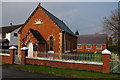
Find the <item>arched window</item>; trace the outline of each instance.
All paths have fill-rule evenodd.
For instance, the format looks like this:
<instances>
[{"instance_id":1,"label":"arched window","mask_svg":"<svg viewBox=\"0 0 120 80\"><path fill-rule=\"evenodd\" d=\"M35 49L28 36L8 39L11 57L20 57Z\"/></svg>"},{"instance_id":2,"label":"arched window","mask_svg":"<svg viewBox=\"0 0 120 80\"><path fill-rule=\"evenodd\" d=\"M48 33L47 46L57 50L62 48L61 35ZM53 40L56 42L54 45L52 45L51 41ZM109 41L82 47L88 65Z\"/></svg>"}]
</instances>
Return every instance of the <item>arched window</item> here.
<instances>
[{"instance_id":1,"label":"arched window","mask_svg":"<svg viewBox=\"0 0 120 80\"><path fill-rule=\"evenodd\" d=\"M54 40L52 36L51 36L49 40L50 40L50 50L53 51Z\"/></svg>"},{"instance_id":2,"label":"arched window","mask_svg":"<svg viewBox=\"0 0 120 80\"><path fill-rule=\"evenodd\" d=\"M35 43L33 46L33 51L37 51L37 45Z\"/></svg>"},{"instance_id":3,"label":"arched window","mask_svg":"<svg viewBox=\"0 0 120 80\"><path fill-rule=\"evenodd\" d=\"M23 43L22 46L23 47L27 46Z\"/></svg>"}]
</instances>

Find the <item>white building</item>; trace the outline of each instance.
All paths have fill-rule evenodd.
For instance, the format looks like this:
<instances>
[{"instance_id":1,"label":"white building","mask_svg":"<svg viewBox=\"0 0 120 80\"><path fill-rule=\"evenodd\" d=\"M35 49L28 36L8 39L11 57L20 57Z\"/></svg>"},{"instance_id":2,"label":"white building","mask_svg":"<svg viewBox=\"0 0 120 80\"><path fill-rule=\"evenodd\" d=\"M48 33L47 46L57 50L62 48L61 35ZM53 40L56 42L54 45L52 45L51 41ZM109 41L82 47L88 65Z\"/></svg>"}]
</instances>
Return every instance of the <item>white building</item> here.
<instances>
[{"instance_id":1,"label":"white building","mask_svg":"<svg viewBox=\"0 0 120 80\"><path fill-rule=\"evenodd\" d=\"M23 24L18 24L20 25L14 25L2 27L0 27L0 46L14 45L18 45L18 32L21 27L22 29Z\"/></svg>"}]
</instances>

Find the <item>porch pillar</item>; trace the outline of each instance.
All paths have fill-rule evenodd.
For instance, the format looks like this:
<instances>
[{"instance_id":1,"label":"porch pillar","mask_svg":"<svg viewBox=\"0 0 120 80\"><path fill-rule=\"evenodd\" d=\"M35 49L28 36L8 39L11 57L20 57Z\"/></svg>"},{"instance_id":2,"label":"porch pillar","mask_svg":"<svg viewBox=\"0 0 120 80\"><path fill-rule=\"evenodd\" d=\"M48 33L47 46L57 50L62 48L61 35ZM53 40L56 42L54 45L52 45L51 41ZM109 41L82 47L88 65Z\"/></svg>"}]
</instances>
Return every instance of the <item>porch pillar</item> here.
<instances>
[{"instance_id":1,"label":"porch pillar","mask_svg":"<svg viewBox=\"0 0 120 80\"><path fill-rule=\"evenodd\" d=\"M102 51L102 56L103 68L102 72L105 73L110 73L110 56L111 52L106 49Z\"/></svg>"},{"instance_id":2,"label":"porch pillar","mask_svg":"<svg viewBox=\"0 0 120 80\"><path fill-rule=\"evenodd\" d=\"M14 46L13 46L9 48L10 56L10 64L14 64L15 52L16 49L18 49Z\"/></svg>"},{"instance_id":3,"label":"porch pillar","mask_svg":"<svg viewBox=\"0 0 120 80\"><path fill-rule=\"evenodd\" d=\"M26 61L26 56L28 52L28 48L27 47L23 47L22 49L21 47L21 64L24 65L25 65Z\"/></svg>"}]
</instances>

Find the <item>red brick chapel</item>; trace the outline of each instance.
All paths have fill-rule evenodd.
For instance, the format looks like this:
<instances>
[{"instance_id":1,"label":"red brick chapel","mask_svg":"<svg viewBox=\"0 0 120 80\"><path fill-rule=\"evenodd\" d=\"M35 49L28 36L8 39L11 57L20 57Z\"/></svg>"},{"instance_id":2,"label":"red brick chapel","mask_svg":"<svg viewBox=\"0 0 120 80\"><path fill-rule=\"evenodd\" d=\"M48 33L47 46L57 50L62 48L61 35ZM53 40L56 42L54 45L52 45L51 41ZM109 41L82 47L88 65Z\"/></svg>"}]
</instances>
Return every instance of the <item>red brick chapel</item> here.
<instances>
[{"instance_id":1,"label":"red brick chapel","mask_svg":"<svg viewBox=\"0 0 120 80\"><path fill-rule=\"evenodd\" d=\"M40 5L40 2L39 5L37 7L26 21L24 25L19 31L18 49L18 51L20 56L20 48L24 47L24 46L28 47L28 56L32 57L38 52L43 52L47 53L49 52L54 54L59 53L73 52L76 51L77 47L77 38L75 34L69 29L65 23L52 14Z\"/></svg>"}]
</instances>

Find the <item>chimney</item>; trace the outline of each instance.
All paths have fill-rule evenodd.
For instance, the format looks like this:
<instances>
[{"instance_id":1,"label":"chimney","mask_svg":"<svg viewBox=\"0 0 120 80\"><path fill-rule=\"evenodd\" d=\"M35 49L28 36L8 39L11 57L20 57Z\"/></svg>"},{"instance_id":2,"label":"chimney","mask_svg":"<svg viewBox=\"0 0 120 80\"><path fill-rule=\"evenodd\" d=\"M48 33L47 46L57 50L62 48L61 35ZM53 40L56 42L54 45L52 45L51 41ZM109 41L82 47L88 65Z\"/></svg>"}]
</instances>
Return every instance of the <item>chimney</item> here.
<instances>
[{"instance_id":1,"label":"chimney","mask_svg":"<svg viewBox=\"0 0 120 80\"><path fill-rule=\"evenodd\" d=\"M10 26L12 26L12 23L10 23Z\"/></svg>"}]
</instances>

